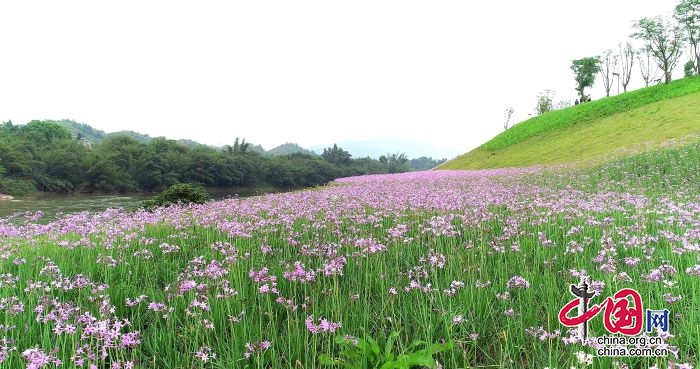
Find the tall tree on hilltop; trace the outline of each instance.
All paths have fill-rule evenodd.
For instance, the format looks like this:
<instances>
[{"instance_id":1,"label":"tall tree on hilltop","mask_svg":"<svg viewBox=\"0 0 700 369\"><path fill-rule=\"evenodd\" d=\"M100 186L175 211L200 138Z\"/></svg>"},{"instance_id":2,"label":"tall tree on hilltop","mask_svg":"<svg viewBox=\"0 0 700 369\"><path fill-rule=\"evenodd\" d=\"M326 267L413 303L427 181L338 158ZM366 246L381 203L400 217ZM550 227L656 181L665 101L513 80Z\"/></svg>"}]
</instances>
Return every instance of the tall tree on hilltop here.
<instances>
[{"instance_id":1,"label":"tall tree on hilltop","mask_svg":"<svg viewBox=\"0 0 700 369\"><path fill-rule=\"evenodd\" d=\"M676 19L684 29L689 42L693 59L693 65L695 74L700 74L700 51L697 44L700 42L700 0L682 0L675 8L674 16Z\"/></svg>"},{"instance_id":2,"label":"tall tree on hilltop","mask_svg":"<svg viewBox=\"0 0 700 369\"><path fill-rule=\"evenodd\" d=\"M618 56L613 54L612 50L608 49L609 50L604 51L603 55L600 59L600 65L599 72L602 78L604 87L606 92L606 97L609 97L610 90L612 86L614 80L614 76L618 74L617 70L618 62Z\"/></svg>"},{"instance_id":3,"label":"tall tree on hilltop","mask_svg":"<svg viewBox=\"0 0 700 369\"><path fill-rule=\"evenodd\" d=\"M647 47L657 60L659 66L662 70L664 74L664 83L670 83L672 71L678 62L681 55L684 41L684 33L680 26L674 25L658 16L653 18L643 18L635 23L634 27L637 31L630 36L644 41Z\"/></svg>"},{"instance_id":4,"label":"tall tree on hilltop","mask_svg":"<svg viewBox=\"0 0 700 369\"><path fill-rule=\"evenodd\" d=\"M598 57L587 57L582 59L572 60L571 68L575 75L576 86L576 92L577 90L582 100L585 96L584 91L586 87L592 87L595 80L595 76L600 70L600 61Z\"/></svg>"},{"instance_id":5,"label":"tall tree on hilltop","mask_svg":"<svg viewBox=\"0 0 700 369\"><path fill-rule=\"evenodd\" d=\"M537 104L535 108L537 115L540 115L548 112L554 110L554 104L553 100L554 96L554 91L547 89L545 91L541 92L538 96L537 100Z\"/></svg>"},{"instance_id":6,"label":"tall tree on hilltop","mask_svg":"<svg viewBox=\"0 0 700 369\"><path fill-rule=\"evenodd\" d=\"M652 61L653 55L651 51L648 47L645 47L637 53L637 58L640 67L640 71L647 87L649 86L650 82L656 81L659 73L660 69L657 64Z\"/></svg>"},{"instance_id":7,"label":"tall tree on hilltop","mask_svg":"<svg viewBox=\"0 0 700 369\"><path fill-rule=\"evenodd\" d=\"M630 81L631 77L632 68L634 63L634 59L636 52L630 42L626 42L624 48L620 42L619 47L620 55L619 53L621 71L618 77L623 87L623 91L627 93L627 87Z\"/></svg>"},{"instance_id":8,"label":"tall tree on hilltop","mask_svg":"<svg viewBox=\"0 0 700 369\"><path fill-rule=\"evenodd\" d=\"M514 108L512 107L508 107L504 112L504 130L507 130L511 119L513 114L514 114Z\"/></svg>"}]
</instances>

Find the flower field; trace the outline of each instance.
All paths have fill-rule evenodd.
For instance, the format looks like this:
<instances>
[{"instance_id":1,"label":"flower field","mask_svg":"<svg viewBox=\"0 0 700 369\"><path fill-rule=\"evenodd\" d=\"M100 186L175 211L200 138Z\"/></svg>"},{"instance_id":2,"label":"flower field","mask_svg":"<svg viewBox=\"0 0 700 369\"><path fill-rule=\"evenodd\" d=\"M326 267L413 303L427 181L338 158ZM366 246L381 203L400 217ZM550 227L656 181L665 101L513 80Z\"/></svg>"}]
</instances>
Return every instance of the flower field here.
<instances>
[{"instance_id":1,"label":"flower field","mask_svg":"<svg viewBox=\"0 0 700 369\"><path fill-rule=\"evenodd\" d=\"M699 145L639 156L587 171L547 168L504 169L477 171L437 171L345 178L318 189L134 213L117 210L69 215L46 224L39 223L41 214L18 214L0 221L0 368L419 368L692 368L700 358L700 217ZM670 352L667 357L608 358L595 356L595 342L583 346L576 330L562 326L557 319L560 309L572 299L569 288L584 276L589 277L595 305L624 287L638 290L646 308L670 310L670 332L653 331L647 335L663 338L657 346ZM588 324L591 338L605 333L601 314Z\"/></svg>"}]
</instances>

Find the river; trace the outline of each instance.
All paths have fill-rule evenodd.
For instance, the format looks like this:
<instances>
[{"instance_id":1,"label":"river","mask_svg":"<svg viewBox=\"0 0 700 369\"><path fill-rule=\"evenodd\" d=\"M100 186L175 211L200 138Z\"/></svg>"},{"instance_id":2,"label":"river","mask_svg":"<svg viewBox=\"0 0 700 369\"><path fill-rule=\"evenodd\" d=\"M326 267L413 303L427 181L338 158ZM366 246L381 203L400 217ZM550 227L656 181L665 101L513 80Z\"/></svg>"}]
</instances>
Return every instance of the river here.
<instances>
[{"instance_id":1,"label":"river","mask_svg":"<svg viewBox=\"0 0 700 369\"><path fill-rule=\"evenodd\" d=\"M120 208L131 209L135 208L144 200L153 195L144 193L122 195L88 194L81 193L77 194L38 193L28 196L19 196L12 200L0 200L0 219L18 212L32 212L41 211L44 215L41 222L51 221L58 213L67 214L85 211L98 212L111 208ZM273 191L268 191L260 189L207 189L213 199L223 199L234 196L245 197L257 195Z\"/></svg>"}]
</instances>

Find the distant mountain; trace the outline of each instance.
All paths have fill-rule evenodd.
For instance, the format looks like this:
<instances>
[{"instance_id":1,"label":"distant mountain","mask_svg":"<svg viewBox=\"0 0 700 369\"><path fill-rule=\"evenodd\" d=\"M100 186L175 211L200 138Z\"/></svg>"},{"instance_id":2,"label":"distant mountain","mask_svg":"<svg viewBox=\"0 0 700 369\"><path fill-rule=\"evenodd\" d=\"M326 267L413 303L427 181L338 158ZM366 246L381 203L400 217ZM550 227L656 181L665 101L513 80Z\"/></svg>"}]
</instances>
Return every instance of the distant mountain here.
<instances>
[{"instance_id":1,"label":"distant mountain","mask_svg":"<svg viewBox=\"0 0 700 369\"><path fill-rule=\"evenodd\" d=\"M450 158L454 157L459 154L459 150L454 149L447 147L442 147L415 140L400 139L384 137L379 137L367 140L358 140L337 142L338 146L351 154L353 158L368 157L377 159L382 155L398 153L402 153L410 158L431 157L435 159ZM322 146L320 145L312 146L308 149L321 153L326 148L331 147L333 143Z\"/></svg>"},{"instance_id":2,"label":"distant mountain","mask_svg":"<svg viewBox=\"0 0 700 369\"><path fill-rule=\"evenodd\" d=\"M260 144L256 145L251 144L248 148L249 151L256 152L256 153L264 155L268 153L267 152Z\"/></svg>"},{"instance_id":3,"label":"distant mountain","mask_svg":"<svg viewBox=\"0 0 700 369\"><path fill-rule=\"evenodd\" d=\"M445 162L446 160L445 158L441 159L435 159L427 157L422 157L409 160L409 167L411 171L415 171L428 170L433 168Z\"/></svg>"},{"instance_id":4,"label":"distant mountain","mask_svg":"<svg viewBox=\"0 0 700 369\"><path fill-rule=\"evenodd\" d=\"M190 148L192 148L203 145L195 141L187 139L180 139L175 141L180 145L183 146Z\"/></svg>"},{"instance_id":5,"label":"distant mountain","mask_svg":"<svg viewBox=\"0 0 700 369\"><path fill-rule=\"evenodd\" d=\"M77 138L78 137L94 142L100 141L105 137L106 133L102 130L98 130L86 124L77 122L72 120L58 120L60 121L47 120L46 122L54 123L62 126L67 129L72 136Z\"/></svg>"},{"instance_id":6,"label":"distant mountain","mask_svg":"<svg viewBox=\"0 0 700 369\"><path fill-rule=\"evenodd\" d=\"M106 134L105 137L112 136L128 136L134 139L140 143L148 143L153 139L149 135L136 132L132 131L124 130Z\"/></svg>"},{"instance_id":7,"label":"distant mountain","mask_svg":"<svg viewBox=\"0 0 700 369\"><path fill-rule=\"evenodd\" d=\"M429 157L436 160L455 157L459 152L449 148L441 147L414 140L407 140L383 137L373 138L375 139L337 142L338 146L351 154L353 158L371 157L377 159L383 155L399 153L404 154L409 158ZM67 120L50 121L66 128L73 137L79 137L89 142L96 143L109 136L120 135L126 135L142 143L149 143L154 138L146 134L127 130L109 133L94 128L86 124L66 119ZM320 155L325 148L332 147L333 143L326 145L317 145L306 149L295 143L286 143L266 151L261 145L250 143L249 150L264 155L270 155L274 156L301 153L309 155ZM187 139L176 140L180 145L188 147L195 147L203 144ZM422 168L428 165L426 161L416 166ZM218 149L222 148L206 145Z\"/></svg>"},{"instance_id":8,"label":"distant mountain","mask_svg":"<svg viewBox=\"0 0 700 369\"><path fill-rule=\"evenodd\" d=\"M73 137L82 139L94 143L98 142L110 136L128 136L141 143L148 143L154 138L147 134L143 134L138 132L126 130L115 132L106 133L102 130L98 130L86 124L77 122L72 120L65 119L56 121L52 120L45 121L60 125L66 128ZM186 139L182 139L180 140L176 140L179 144L188 147L194 147L202 144Z\"/></svg>"},{"instance_id":9,"label":"distant mountain","mask_svg":"<svg viewBox=\"0 0 700 369\"><path fill-rule=\"evenodd\" d=\"M277 156L282 155L286 155L298 153L304 153L302 154L312 155L316 156L317 154L313 152L303 148L295 143L285 143L274 148L266 152L267 155Z\"/></svg>"}]
</instances>

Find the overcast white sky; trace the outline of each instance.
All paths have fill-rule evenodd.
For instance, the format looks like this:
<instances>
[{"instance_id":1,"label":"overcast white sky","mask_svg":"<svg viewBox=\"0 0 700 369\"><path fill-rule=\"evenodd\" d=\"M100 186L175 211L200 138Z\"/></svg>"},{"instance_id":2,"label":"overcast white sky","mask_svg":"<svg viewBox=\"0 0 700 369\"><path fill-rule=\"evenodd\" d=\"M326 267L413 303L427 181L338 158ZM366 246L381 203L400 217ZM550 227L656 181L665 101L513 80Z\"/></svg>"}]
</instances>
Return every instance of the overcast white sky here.
<instances>
[{"instance_id":1,"label":"overcast white sky","mask_svg":"<svg viewBox=\"0 0 700 369\"><path fill-rule=\"evenodd\" d=\"M517 120L526 119L533 110L538 92L548 88L557 91L555 100L575 98L573 75L569 68L572 59L596 55L629 39L634 19L670 13L678 1L644 0L414 1L410 0L296 1L113 1L52 1L4 1L0 3L0 120L21 124L34 119L74 119L105 131L130 130L177 139L186 138L213 145L231 144L237 135L268 149L285 142L296 142L305 147L382 136L421 141L443 148L424 154L442 157L467 152L502 131L503 112L509 105L515 107ZM635 64L632 85L639 86L642 80ZM594 100L603 94L600 79L592 93Z\"/></svg>"}]
</instances>

